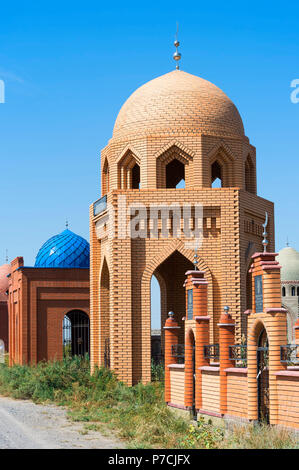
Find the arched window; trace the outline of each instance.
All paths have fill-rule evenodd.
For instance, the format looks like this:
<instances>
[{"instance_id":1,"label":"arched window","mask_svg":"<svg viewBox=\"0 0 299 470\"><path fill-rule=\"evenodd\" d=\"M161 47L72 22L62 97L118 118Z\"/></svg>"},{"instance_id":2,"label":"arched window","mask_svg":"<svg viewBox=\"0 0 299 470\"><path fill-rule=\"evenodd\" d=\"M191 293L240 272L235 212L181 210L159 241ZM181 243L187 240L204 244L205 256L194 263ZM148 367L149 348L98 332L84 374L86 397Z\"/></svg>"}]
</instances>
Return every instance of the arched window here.
<instances>
[{"instance_id":1,"label":"arched window","mask_svg":"<svg viewBox=\"0 0 299 470\"><path fill-rule=\"evenodd\" d=\"M174 158L171 162L166 165L166 188L177 188L180 183L180 187L182 187L182 182L185 182L185 165L180 161Z\"/></svg>"},{"instance_id":2,"label":"arched window","mask_svg":"<svg viewBox=\"0 0 299 470\"><path fill-rule=\"evenodd\" d=\"M296 291L294 286L292 286L291 289L291 295L294 296L296 295Z\"/></svg>"},{"instance_id":3,"label":"arched window","mask_svg":"<svg viewBox=\"0 0 299 470\"><path fill-rule=\"evenodd\" d=\"M128 151L121 160L118 165L118 189L140 189L140 167L138 162L134 155L131 151Z\"/></svg>"},{"instance_id":4,"label":"arched window","mask_svg":"<svg viewBox=\"0 0 299 470\"><path fill-rule=\"evenodd\" d=\"M131 176L132 180L132 189L140 189L140 168L138 164L136 163L132 169L132 174Z\"/></svg>"},{"instance_id":5,"label":"arched window","mask_svg":"<svg viewBox=\"0 0 299 470\"><path fill-rule=\"evenodd\" d=\"M223 185L223 180L222 182L223 175L222 168L219 162L217 160L212 164L211 171L211 187L214 188L221 188Z\"/></svg>"},{"instance_id":6,"label":"arched window","mask_svg":"<svg viewBox=\"0 0 299 470\"><path fill-rule=\"evenodd\" d=\"M186 187L192 187L193 180L192 163L192 156L191 156L183 150L175 145L173 145L157 157L156 168L157 188L170 188L183 189Z\"/></svg>"},{"instance_id":7,"label":"arched window","mask_svg":"<svg viewBox=\"0 0 299 470\"><path fill-rule=\"evenodd\" d=\"M213 188L220 187L233 187L235 183L235 173L234 164L235 158L229 149L224 147L225 146L220 146L215 152L213 149L213 153L208 157L209 171L208 178L209 176L208 186Z\"/></svg>"},{"instance_id":8,"label":"arched window","mask_svg":"<svg viewBox=\"0 0 299 470\"><path fill-rule=\"evenodd\" d=\"M297 287L297 296L299 296L299 287Z\"/></svg>"},{"instance_id":9,"label":"arched window","mask_svg":"<svg viewBox=\"0 0 299 470\"><path fill-rule=\"evenodd\" d=\"M286 291L285 287L282 287L282 296L286 296Z\"/></svg>"},{"instance_id":10,"label":"arched window","mask_svg":"<svg viewBox=\"0 0 299 470\"><path fill-rule=\"evenodd\" d=\"M250 192L254 194L255 194L256 190L255 185L255 173L254 164L250 155L248 155L248 156L245 163L245 187L246 191Z\"/></svg>"},{"instance_id":11,"label":"arched window","mask_svg":"<svg viewBox=\"0 0 299 470\"><path fill-rule=\"evenodd\" d=\"M104 164L102 176L102 192L103 196L107 194L109 191L109 167L108 160L106 159Z\"/></svg>"}]
</instances>

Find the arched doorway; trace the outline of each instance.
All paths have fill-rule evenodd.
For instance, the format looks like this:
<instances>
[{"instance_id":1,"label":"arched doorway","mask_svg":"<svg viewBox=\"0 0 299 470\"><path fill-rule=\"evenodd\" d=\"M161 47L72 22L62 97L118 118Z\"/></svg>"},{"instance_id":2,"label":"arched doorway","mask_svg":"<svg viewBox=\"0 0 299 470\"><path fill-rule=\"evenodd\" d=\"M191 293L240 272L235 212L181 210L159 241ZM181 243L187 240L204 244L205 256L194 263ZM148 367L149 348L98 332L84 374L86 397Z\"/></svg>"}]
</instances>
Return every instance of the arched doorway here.
<instances>
[{"instance_id":1,"label":"arched doorway","mask_svg":"<svg viewBox=\"0 0 299 470\"><path fill-rule=\"evenodd\" d=\"M63 353L64 357L75 356L84 356L90 352L90 334L89 330L90 328L88 315L84 312L80 310L72 310L66 314L63 320Z\"/></svg>"},{"instance_id":2,"label":"arched doorway","mask_svg":"<svg viewBox=\"0 0 299 470\"><path fill-rule=\"evenodd\" d=\"M269 348L267 332L263 326L258 338L257 349L257 376L258 398L258 420L269 423L269 357Z\"/></svg>"},{"instance_id":3,"label":"arched doorway","mask_svg":"<svg viewBox=\"0 0 299 470\"><path fill-rule=\"evenodd\" d=\"M183 317L185 317L186 311L186 301L184 284L186 271L195 269L193 263L178 251L174 251L166 260L161 263L155 271L154 274L159 281L160 287L163 286L161 290L161 325L164 326L169 311L173 311L180 327L181 327L180 332L179 343L184 343L184 326ZM162 338L162 346L164 343L164 338ZM164 334L163 327L162 329L162 334Z\"/></svg>"},{"instance_id":4,"label":"arched doorway","mask_svg":"<svg viewBox=\"0 0 299 470\"><path fill-rule=\"evenodd\" d=\"M161 340L161 334L163 327L161 320L161 287L157 277L153 275L151 279L151 359L152 365L157 365L163 363L162 347Z\"/></svg>"},{"instance_id":5,"label":"arched doorway","mask_svg":"<svg viewBox=\"0 0 299 470\"><path fill-rule=\"evenodd\" d=\"M103 264L100 279L100 314L101 318L100 331L100 346L101 364L108 368L110 367L110 275L108 265L105 257Z\"/></svg>"},{"instance_id":6,"label":"arched doorway","mask_svg":"<svg viewBox=\"0 0 299 470\"><path fill-rule=\"evenodd\" d=\"M4 363L5 361L5 345L3 340L1 338L0 341L0 363Z\"/></svg>"}]
</instances>

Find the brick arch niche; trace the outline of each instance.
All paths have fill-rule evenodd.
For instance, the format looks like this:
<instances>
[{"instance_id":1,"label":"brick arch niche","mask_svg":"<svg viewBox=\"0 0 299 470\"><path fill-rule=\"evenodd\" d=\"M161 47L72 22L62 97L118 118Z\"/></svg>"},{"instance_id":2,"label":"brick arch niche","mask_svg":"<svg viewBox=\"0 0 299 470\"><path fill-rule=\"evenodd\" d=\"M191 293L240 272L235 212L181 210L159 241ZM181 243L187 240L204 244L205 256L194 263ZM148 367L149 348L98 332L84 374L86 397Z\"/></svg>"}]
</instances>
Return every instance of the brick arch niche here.
<instances>
[{"instance_id":1,"label":"brick arch niche","mask_svg":"<svg viewBox=\"0 0 299 470\"><path fill-rule=\"evenodd\" d=\"M135 335L133 327L133 342L135 346L134 350L133 359L134 382L140 380L146 382L150 380L150 363L149 359L151 355L150 333L151 317L151 280L153 274L156 277L159 283L161 291L161 334L162 356L164 353L164 347L165 341L163 328L169 311L173 311L177 322L180 327L178 342L183 345L185 341L184 332L184 319L186 312L186 304L184 284L186 271L194 269L193 260L194 254L190 249L185 249L181 246L176 246L162 252L160 255L153 259L144 272L141 283L141 288L142 310L138 327L143 333L142 338L137 347L135 343L140 335L135 323ZM209 281L209 289L208 300L210 312L212 312L213 297L212 288L212 277L210 272L204 261L200 259L198 265L200 270L204 270Z\"/></svg>"},{"instance_id":2,"label":"brick arch niche","mask_svg":"<svg viewBox=\"0 0 299 470\"><path fill-rule=\"evenodd\" d=\"M181 180L185 180L185 187L191 187L193 183L193 177L192 172L193 166L193 157L177 145L173 145L163 152L157 159L156 167L157 175L156 174L157 182L157 188L175 188Z\"/></svg>"}]
</instances>

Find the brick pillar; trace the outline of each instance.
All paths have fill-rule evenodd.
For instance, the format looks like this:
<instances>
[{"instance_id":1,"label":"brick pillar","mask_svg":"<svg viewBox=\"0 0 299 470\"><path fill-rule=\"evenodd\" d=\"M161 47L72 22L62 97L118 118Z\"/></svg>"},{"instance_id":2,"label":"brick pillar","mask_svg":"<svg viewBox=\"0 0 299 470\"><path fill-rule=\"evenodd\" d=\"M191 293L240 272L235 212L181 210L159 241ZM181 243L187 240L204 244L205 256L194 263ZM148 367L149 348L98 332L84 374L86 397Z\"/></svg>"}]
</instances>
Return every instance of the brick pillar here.
<instances>
[{"instance_id":1,"label":"brick pillar","mask_svg":"<svg viewBox=\"0 0 299 470\"><path fill-rule=\"evenodd\" d=\"M295 342L298 346L299 344L299 318L296 322L294 327L295 331Z\"/></svg>"},{"instance_id":2,"label":"brick pillar","mask_svg":"<svg viewBox=\"0 0 299 470\"><path fill-rule=\"evenodd\" d=\"M204 277L204 272L196 270L191 270L186 272L187 277L184 285L186 290L186 307L187 315L185 324L189 329L186 333L185 348L185 406L190 407L193 405L193 347L192 336L190 332L190 328L195 332L195 382L195 408L200 410L202 402L202 376L200 367L209 363L204 357L204 345L209 344L209 322L210 318L207 314L208 304L208 283ZM190 300L188 303L188 295L190 290L192 290L192 298L193 302L192 315L191 313Z\"/></svg>"},{"instance_id":3,"label":"brick pillar","mask_svg":"<svg viewBox=\"0 0 299 470\"><path fill-rule=\"evenodd\" d=\"M184 404L186 408L192 408L193 404L193 359L194 334L191 328L189 328L185 336L185 377Z\"/></svg>"},{"instance_id":4,"label":"brick pillar","mask_svg":"<svg viewBox=\"0 0 299 470\"><path fill-rule=\"evenodd\" d=\"M295 342L298 346L299 344L299 319L298 319L295 324L294 328L295 332ZM299 346L297 349L297 358L299 361Z\"/></svg>"},{"instance_id":5,"label":"brick pillar","mask_svg":"<svg viewBox=\"0 0 299 470\"><path fill-rule=\"evenodd\" d=\"M165 402L168 403L171 401L171 393L170 372L169 365L177 362L177 358L172 356L172 345L178 345L179 332L180 328L177 322L174 318L174 313L169 311L169 316L166 321L164 326L165 334L165 378Z\"/></svg>"},{"instance_id":6,"label":"brick pillar","mask_svg":"<svg viewBox=\"0 0 299 470\"><path fill-rule=\"evenodd\" d=\"M202 409L202 372L200 368L203 366L209 366L209 359L204 358L204 345L209 345L210 330L209 326L210 316L195 316L196 322L196 333L195 337L196 347L195 355L196 369L196 389L195 406L196 410Z\"/></svg>"},{"instance_id":7,"label":"brick pillar","mask_svg":"<svg viewBox=\"0 0 299 470\"><path fill-rule=\"evenodd\" d=\"M256 420L258 416L257 375L257 358L258 338L263 326L266 330L269 344L269 400L270 424L277 424L278 405L277 396L277 381L275 373L280 370L285 369L287 365L280 363L280 346L287 343L287 330L286 311L281 305L281 286L280 271L281 267L275 259L277 253L255 253L252 257L253 261L253 265L251 269L253 291L252 311L248 316L248 350L247 354L248 362L248 420ZM255 292L257 288L259 291Z\"/></svg>"},{"instance_id":8,"label":"brick pillar","mask_svg":"<svg viewBox=\"0 0 299 470\"><path fill-rule=\"evenodd\" d=\"M230 367L234 367L234 361L229 359L229 346L234 344L235 340L235 324L229 312L229 308L230 307L226 306L223 313L220 318L220 323L218 324L219 330L219 345L220 367L220 413L224 415L227 411L227 375L225 369Z\"/></svg>"}]
</instances>

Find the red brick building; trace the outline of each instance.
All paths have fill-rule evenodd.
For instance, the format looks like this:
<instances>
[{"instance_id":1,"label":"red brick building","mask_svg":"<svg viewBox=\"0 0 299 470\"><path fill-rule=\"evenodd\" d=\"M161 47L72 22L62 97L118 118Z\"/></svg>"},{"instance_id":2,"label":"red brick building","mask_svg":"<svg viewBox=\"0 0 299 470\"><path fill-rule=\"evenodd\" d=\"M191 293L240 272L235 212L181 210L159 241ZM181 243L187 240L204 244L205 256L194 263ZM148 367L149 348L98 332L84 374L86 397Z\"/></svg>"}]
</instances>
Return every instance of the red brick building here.
<instances>
[{"instance_id":1,"label":"red brick building","mask_svg":"<svg viewBox=\"0 0 299 470\"><path fill-rule=\"evenodd\" d=\"M9 321L10 363L26 364L46 360L61 359L64 353L82 355L89 352L89 243L69 230L64 230L63 232L49 239L39 250L34 267L25 267L22 256L15 258L11 263L11 274L9 278Z\"/></svg>"},{"instance_id":2,"label":"red brick building","mask_svg":"<svg viewBox=\"0 0 299 470\"><path fill-rule=\"evenodd\" d=\"M0 340L4 341L5 351L8 351L9 346L8 333L8 298L7 293L9 282L7 277L11 271L10 265L5 264L0 267Z\"/></svg>"}]
</instances>

